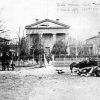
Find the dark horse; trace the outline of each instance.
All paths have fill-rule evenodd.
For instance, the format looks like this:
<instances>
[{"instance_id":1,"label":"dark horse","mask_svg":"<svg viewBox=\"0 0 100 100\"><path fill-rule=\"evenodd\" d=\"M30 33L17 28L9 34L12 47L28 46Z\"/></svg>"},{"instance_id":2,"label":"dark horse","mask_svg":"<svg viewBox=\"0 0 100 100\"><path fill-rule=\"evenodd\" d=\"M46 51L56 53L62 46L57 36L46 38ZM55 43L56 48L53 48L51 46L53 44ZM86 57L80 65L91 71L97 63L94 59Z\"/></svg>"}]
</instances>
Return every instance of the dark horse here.
<instances>
[{"instance_id":1,"label":"dark horse","mask_svg":"<svg viewBox=\"0 0 100 100\"><path fill-rule=\"evenodd\" d=\"M73 68L77 68L81 69L87 67L97 66L97 62L96 61L88 60L90 61L84 60L86 61L82 61L78 63L72 62L74 63L70 64L70 69L72 74L73 70L72 72Z\"/></svg>"}]
</instances>

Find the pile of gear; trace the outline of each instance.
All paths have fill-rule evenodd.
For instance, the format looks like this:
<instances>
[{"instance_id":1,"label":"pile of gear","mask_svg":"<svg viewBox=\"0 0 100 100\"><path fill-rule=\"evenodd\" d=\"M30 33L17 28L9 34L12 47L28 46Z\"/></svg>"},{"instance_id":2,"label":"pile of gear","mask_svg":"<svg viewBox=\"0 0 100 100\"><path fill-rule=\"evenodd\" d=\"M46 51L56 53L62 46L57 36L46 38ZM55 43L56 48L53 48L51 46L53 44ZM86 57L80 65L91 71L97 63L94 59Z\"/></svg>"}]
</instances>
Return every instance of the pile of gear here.
<instances>
[{"instance_id":1,"label":"pile of gear","mask_svg":"<svg viewBox=\"0 0 100 100\"><path fill-rule=\"evenodd\" d=\"M88 59L89 60L85 60L77 63L75 62L73 62L70 66L71 73L73 73L73 69L76 74L77 72L77 75L84 76L93 76L100 77L100 67L98 66L98 62L97 61Z\"/></svg>"},{"instance_id":2,"label":"pile of gear","mask_svg":"<svg viewBox=\"0 0 100 100\"><path fill-rule=\"evenodd\" d=\"M100 77L100 68L97 66L93 66L91 67L85 67L87 68L78 69L75 71L73 72L76 72L78 75L83 76L93 76Z\"/></svg>"}]
</instances>

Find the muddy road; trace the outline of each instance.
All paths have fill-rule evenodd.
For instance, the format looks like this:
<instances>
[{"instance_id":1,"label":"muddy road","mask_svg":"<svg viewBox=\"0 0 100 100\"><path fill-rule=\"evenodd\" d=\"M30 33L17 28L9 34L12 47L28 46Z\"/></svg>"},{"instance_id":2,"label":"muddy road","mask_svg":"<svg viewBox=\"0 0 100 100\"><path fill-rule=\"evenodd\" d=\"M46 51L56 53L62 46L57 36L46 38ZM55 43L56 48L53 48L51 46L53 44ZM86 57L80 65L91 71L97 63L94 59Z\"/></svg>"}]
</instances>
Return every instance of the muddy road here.
<instances>
[{"instance_id":1,"label":"muddy road","mask_svg":"<svg viewBox=\"0 0 100 100\"><path fill-rule=\"evenodd\" d=\"M100 98L100 78L98 77L82 77L70 74L69 68L62 68L63 71L65 71L65 73L61 75L59 74L57 74L56 69L61 69L60 67L58 68L41 68L37 69L29 68L21 68L17 70L17 69L14 71L0 71L0 100L99 100Z\"/></svg>"}]
</instances>

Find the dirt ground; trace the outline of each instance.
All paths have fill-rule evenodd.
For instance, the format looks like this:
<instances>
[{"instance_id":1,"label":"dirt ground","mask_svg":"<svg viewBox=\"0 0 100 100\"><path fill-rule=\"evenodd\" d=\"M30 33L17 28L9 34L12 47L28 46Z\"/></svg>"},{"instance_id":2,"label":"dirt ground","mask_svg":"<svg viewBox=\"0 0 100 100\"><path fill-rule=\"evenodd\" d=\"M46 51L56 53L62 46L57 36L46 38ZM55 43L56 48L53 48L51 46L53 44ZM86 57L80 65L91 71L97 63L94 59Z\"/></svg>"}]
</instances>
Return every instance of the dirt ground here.
<instances>
[{"instance_id":1,"label":"dirt ground","mask_svg":"<svg viewBox=\"0 0 100 100\"><path fill-rule=\"evenodd\" d=\"M37 68L33 69L33 67L21 68L16 68L15 71L0 71L0 100L99 100L100 98L100 77L82 77L74 75L71 74L69 68L70 67L62 67L64 68L59 67L55 68L57 67L48 66L47 68ZM62 69L65 73L61 74L63 75L57 74L56 69Z\"/></svg>"}]
</instances>

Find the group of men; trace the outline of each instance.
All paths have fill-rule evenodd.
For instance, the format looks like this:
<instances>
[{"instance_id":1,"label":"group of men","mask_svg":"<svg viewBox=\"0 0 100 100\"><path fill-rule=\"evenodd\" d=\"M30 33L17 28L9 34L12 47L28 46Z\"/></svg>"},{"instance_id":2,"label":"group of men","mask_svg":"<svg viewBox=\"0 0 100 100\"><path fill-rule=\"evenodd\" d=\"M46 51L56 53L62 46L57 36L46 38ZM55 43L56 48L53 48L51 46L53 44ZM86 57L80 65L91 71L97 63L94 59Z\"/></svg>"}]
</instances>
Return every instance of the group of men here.
<instances>
[{"instance_id":1,"label":"group of men","mask_svg":"<svg viewBox=\"0 0 100 100\"><path fill-rule=\"evenodd\" d=\"M2 72L3 71L7 69L9 72L9 68L13 68L11 69L14 70L15 64L13 63L12 56L10 52L3 52L2 56L1 57L2 68Z\"/></svg>"}]
</instances>

